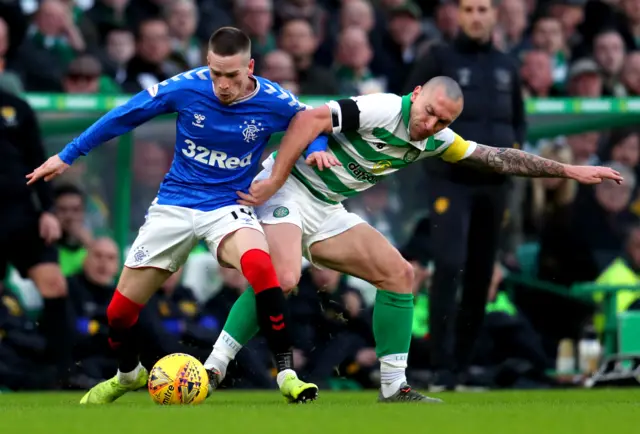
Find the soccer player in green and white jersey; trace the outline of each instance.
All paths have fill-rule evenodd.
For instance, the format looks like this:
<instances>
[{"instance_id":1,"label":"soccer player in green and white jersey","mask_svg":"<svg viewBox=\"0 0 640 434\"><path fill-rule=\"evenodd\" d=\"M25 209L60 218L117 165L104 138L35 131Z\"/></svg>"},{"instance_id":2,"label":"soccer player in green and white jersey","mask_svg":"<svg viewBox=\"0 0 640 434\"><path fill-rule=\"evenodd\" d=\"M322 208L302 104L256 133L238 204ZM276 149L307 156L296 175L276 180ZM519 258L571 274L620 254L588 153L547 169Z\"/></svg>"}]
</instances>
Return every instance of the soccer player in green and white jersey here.
<instances>
[{"instance_id":1,"label":"soccer player in green and white jersey","mask_svg":"<svg viewBox=\"0 0 640 434\"><path fill-rule=\"evenodd\" d=\"M289 126L277 156L272 156L263 163L264 170L257 176L248 195L241 194L241 203L256 206L256 213L264 228L273 261L282 289L288 292L297 285L301 271L301 256L305 256L313 263L364 279L378 288L374 306L373 325L377 354L381 364L381 386L379 402L419 401L439 402L412 389L407 383L405 373L411 335L413 308L412 282L414 269L383 236L356 215L346 211L340 202L374 185L386 176L420 159L438 157L450 162L467 162L505 174L533 177L562 177L593 185L607 179L622 182L621 176L610 168L565 165L514 149L494 148L465 140L447 128L461 113L463 106L462 92L455 81L447 77L436 77L409 95L375 94L328 102L325 106L299 113ZM245 291L235 304L205 366L208 370L212 387L216 387L225 375L228 364L258 330L253 291ZM305 160L299 157L303 150L322 132L332 133L327 151L313 153Z\"/></svg>"}]
</instances>

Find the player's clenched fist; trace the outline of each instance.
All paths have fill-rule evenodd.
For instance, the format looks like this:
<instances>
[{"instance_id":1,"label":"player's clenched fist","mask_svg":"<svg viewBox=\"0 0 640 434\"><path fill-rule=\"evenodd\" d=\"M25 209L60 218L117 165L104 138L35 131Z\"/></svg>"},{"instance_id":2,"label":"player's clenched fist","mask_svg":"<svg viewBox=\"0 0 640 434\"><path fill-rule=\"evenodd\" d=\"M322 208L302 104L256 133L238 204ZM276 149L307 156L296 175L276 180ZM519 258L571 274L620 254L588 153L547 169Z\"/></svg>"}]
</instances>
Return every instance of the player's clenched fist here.
<instances>
[{"instance_id":1,"label":"player's clenched fist","mask_svg":"<svg viewBox=\"0 0 640 434\"><path fill-rule=\"evenodd\" d=\"M341 164L333 154L323 151L318 151L310 154L305 161L310 166L317 166L318 169L322 171L325 168L329 168L335 166L340 166Z\"/></svg>"},{"instance_id":2,"label":"player's clenched fist","mask_svg":"<svg viewBox=\"0 0 640 434\"><path fill-rule=\"evenodd\" d=\"M48 182L49 181L65 171L69 166L69 165L63 162L58 155L53 155L55 156L50 157L47 161L37 168L32 172L26 175L27 180L27 185L31 185L40 179L43 179Z\"/></svg>"}]
</instances>

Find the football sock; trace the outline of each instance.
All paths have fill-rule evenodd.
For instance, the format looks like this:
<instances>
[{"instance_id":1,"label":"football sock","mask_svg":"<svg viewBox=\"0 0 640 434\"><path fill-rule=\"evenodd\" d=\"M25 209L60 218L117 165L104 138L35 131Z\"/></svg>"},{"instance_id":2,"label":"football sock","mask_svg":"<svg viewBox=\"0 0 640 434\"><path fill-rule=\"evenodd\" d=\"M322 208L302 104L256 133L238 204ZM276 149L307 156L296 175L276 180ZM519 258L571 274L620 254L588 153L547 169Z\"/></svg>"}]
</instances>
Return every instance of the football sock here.
<instances>
[{"instance_id":1,"label":"football sock","mask_svg":"<svg viewBox=\"0 0 640 434\"><path fill-rule=\"evenodd\" d=\"M241 258L241 264L242 272L254 290L256 303L257 322L275 359L278 371L293 369L292 341L287 325L288 319L286 300L277 278L276 273L268 253L257 248L246 252Z\"/></svg>"},{"instance_id":2,"label":"football sock","mask_svg":"<svg viewBox=\"0 0 640 434\"><path fill-rule=\"evenodd\" d=\"M128 372L121 372L119 368L117 373L118 383L125 385L135 382L139 373L143 366L139 363L132 371Z\"/></svg>"},{"instance_id":3,"label":"football sock","mask_svg":"<svg viewBox=\"0 0 640 434\"><path fill-rule=\"evenodd\" d=\"M47 344L47 354L56 367L59 380L64 382L69 376L71 368L73 364L73 351L75 330L68 297L60 297L58 298L44 298L43 303L43 311L41 321L41 325Z\"/></svg>"},{"instance_id":4,"label":"football sock","mask_svg":"<svg viewBox=\"0 0 640 434\"><path fill-rule=\"evenodd\" d=\"M109 327L109 345L115 353L118 361L118 366L119 372L125 373L129 373L135 370L139 364L138 333L138 318L143 305L134 302L116 290L112 299L107 309L107 316Z\"/></svg>"},{"instance_id":5,"label":"football sock","mask_svg":"<svg viewBox=\"0 0 640 434\"><path fill-rule=\"evenodd\" d=\"M378 290L376 296L373 315L373 330L376 343L376 352L381 364L381 390L384 397L388 397L394 394L406 380L405 374L411 337L414 305L413 294L402 294L382 290Z\"/></svg>"}]
</instances>

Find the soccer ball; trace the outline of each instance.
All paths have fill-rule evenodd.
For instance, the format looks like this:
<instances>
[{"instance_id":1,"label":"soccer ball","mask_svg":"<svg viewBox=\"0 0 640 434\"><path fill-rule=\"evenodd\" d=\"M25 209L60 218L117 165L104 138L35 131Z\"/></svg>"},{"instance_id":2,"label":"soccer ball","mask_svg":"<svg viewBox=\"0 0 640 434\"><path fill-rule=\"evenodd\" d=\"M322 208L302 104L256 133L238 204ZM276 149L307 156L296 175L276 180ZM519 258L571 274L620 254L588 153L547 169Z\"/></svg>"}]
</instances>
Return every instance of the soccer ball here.
<instances>
[{"instance_id":1,"label":"soccer ball","mask_svg":"<svg viewBox=\"0 0 640 434\"><path fill-rule=\"evenodd\" d=\"M181 353L176 353L165 356L156 363L150 373L148 383L148 389L152 398L157 404L164 405L199 404L203 402L207 396L208 390L208 376L204 367L197 359L189 355Z\"/></svg>"}]
</instances>

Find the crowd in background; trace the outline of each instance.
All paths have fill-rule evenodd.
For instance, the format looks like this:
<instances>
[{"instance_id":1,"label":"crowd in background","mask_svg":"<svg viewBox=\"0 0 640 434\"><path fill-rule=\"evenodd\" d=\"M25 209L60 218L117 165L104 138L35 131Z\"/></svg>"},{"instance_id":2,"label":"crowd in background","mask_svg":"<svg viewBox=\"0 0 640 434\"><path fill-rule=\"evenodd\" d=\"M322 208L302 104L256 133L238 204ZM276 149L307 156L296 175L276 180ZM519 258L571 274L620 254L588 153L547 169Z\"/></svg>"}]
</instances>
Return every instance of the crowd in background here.
<instances>
[{"instance_id":1,"label":"crowd in background","mask_svg":"<svg viewBox=\"0 0 640 434\"><path fill-rule=\"evenodd\" d=\"M205 62L206 42L213 30L226 25L238 26L251 36L257 73L300 95L333 96L402 91L409 73L434 44L449 43L457 38L459 5L455 1L360 0L18 0L0 2L0 87L15 92L134 93ZM487 303L487 316L473 363L487 371L487 386L550 385L544 371L552 366L559 338L578 337L598 308L598 300L587 304L551 295L521 293L511 298L500 289L506 271L519 271L563 285L596 280L614 284L636 284L640 273L640 200L636 181L640 167L640 134L635 128L572 135L524 144L525 149L567 164L613 164L628 181L621 185L606 182L593 188L580 188L573 181L545 179L514 182L512 205L505 217L505 241ZM501 0L492 43L518 63L525 97L611 97L640 96L640 0ZM106 341L106 311L121 265L117 247L107 235L113 224L113 152L108 151L99 171L79 163L56 185L55 211L64 233L59 243L60 261L73 301L77 333L75 338L76 386L85 388L115 371ZM375 353L370 324L372 288L361 281L335 272L307 267L290 304L296 332L296 365L311 380L338 388L375 385ZM219 333L233 302L247 286L241 273L219 267L213 258L200 247L150 302L141 320L147 337L145 355L149 362L169 352L188 352L204 358ZM409 364L416 386L429 368L428 290L431 273L426 208L423 192L428 181L419 165L345 203L388 238L414 266L416 275L414 333ZM0 290L0 388L52 388L39 356L44 347L36 325L38 303L29 299L26 283L12 276ZM171 163L173 144L168 136L138 138L134 150L131 228L135 231ZM227 383L247 387L273 387L270 361L264 343L257 339L241 352ZM640 307L639 296L632 293L618 295L618 311ZM17 365L34 384L15 383ZM513 368L514 358L528 363L528 369ZM510 376L511 369L528 375Z\"/></svg>"}]
</instances>

